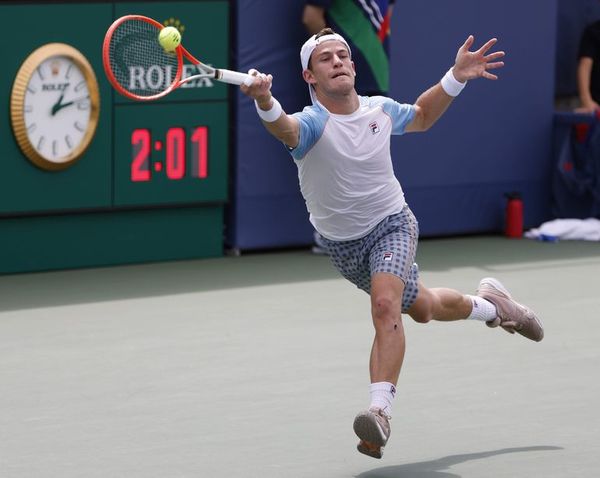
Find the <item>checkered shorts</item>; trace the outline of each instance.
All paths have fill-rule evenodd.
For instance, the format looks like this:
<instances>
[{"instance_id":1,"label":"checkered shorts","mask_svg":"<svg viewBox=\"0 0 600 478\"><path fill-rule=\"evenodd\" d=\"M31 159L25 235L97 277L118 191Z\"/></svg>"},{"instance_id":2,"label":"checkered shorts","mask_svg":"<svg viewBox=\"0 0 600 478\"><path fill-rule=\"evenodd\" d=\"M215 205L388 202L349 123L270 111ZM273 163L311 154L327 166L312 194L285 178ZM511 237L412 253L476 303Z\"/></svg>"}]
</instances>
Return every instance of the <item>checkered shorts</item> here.
<instances>
[{"instance_id":1,"label":"checkered shorts","mask_svg":"<svg viewBox=\"0 0 600 478\"><path fill-rule=\"evenodd\" d=\"M418 223L409 207L405 206L400 213L389 216L378 224L369 234L362 238L348 241L332 241L321 236L319 241L327 250L334 265L344 277L364 291L370 293L372 275L382 272L390 273L400 278L405 284L402 305L403 312L407 311L417 298L418 290L418 267L415 261L418 238Z\"/></svg>"}]
</instances>

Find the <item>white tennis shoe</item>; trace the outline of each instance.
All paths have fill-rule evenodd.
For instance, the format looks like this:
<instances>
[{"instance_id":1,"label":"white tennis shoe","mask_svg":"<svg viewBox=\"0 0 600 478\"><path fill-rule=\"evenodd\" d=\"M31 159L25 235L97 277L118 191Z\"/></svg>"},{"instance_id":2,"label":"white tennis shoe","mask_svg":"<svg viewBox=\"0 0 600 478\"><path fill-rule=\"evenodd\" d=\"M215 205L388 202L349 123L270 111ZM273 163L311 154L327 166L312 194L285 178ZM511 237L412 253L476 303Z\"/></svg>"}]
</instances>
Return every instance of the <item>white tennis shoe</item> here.
<instances>
[{"instance_id":1,"label":"white tennis shoe","mask_svg":"<svg viewBox=\"0 0 600 478\"><path fill-rule=\"evenodd\" d=\"M360 413L355 418L353 427L355 432L360 439L360 441L357 446L357 450L361 453L378 459L382 457L384 448L391 434L391 429L389 421L391 417L387 416L380 408L373 408Z\"/></svg>"},{"instance_id":2,"label":"white tennis shoe","mask_svg":"<svg viewBox=\"0 0 600 478\"><path fill-rule=\"evenodd\" d=\"M542 340L544 336L544 330L541 322L534 312L530 308L518 303L513 299L508 291L497 279L491 278L485 278L480 281L477 291L477 295L489 301L496 307L498 317L485 323L491 327L499 326L511 333L518 333L531 340L538 342Z\"/></svg>"}]
</instances>

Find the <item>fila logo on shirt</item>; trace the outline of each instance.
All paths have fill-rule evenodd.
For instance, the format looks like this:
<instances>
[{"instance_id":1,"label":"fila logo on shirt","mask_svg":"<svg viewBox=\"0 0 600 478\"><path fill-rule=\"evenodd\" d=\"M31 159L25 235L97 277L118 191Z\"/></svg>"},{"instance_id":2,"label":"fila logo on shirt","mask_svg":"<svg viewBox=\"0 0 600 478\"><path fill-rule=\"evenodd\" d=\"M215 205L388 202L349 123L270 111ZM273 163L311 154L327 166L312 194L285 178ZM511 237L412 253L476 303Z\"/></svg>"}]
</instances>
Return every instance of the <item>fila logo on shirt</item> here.
<instances>
[{"instance_id":1,"label":"fila logo on shirt","mask_svg":"<svg viewBox=\"0 0 600 478\"><path fill-rule=\"evenodd\" d=\"M391 252L384 252L383 257L383 261L386 262L391 262L394 254Z\"/></svg>"},{"instance_id":2,"label":"fila logo on shirt","mask_svg":"<svg viewBox=\"0 0 600 478\"><path fill-rule=\"evenodd\" d=\"M374 135L380 132L379 126L378 125L376 121L375 121L371 123L370 122L369 126L371 133Z\"/></svg>"}]
</instances>

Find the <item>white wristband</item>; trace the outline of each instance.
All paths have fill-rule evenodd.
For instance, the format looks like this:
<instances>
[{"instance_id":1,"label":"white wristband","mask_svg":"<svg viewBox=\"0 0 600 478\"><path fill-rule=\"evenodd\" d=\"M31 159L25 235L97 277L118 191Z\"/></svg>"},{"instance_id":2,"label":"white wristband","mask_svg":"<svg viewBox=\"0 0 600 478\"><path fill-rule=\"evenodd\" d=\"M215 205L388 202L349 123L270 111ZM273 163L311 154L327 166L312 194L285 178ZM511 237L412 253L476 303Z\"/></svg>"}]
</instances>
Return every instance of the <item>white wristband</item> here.
<instances>
[{"instance_id":1,"label":"white wristband","mask_svg":"<svg viewBox=\"0 0 600 478\"><path fill-rule=\"evenodd\" d=\"M451 68L444 76L441 80L441 85L445 92L450 96L454 97L458 96L465 86L466 86L467 82L462 83L457 80L454 75Z\"/></svg>"},{"instance_id":2,"label":"white wristband","mask_svg":"<svg viewBox=\"0 0 600 478\"><path fill-rule=\"evenodd\" d=\"M278 120L281 115L283 111L281 106L277 99L272 96L273 106L268 110L262 110L255 99L255 104L257 112L260 118L264 121L269 123Z\"/></svg>"}]
</instances>

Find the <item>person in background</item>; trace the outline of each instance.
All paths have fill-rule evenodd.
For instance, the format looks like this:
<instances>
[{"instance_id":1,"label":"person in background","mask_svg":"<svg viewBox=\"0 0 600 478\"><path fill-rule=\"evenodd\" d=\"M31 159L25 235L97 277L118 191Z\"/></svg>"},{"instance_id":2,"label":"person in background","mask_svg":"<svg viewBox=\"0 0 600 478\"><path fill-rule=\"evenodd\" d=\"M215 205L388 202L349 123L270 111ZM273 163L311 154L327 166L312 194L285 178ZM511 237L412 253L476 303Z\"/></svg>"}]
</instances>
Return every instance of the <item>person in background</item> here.
<instances>
[{"instance_id":1,"label":"person in background","mask_svg":"<svg viewBox=\"0 0 600 478\"><path fill-rule=\"evenodd\" d=\"M390 24L394 0L307 0L304 7L302 21L307 31L311 35L316 34L324 28L328 27L342 34L348 43L353 53L353 61L358 74L355 80L355 89L359 95L370 96L387 96L389 88L389 60ZM312 253L327 255L327 250L318 233L314 231Z\"/></svg>"},{"instance_id":2,"label":"person in background","mask_svg":"<svg viewBox=\"0 0 600 478\"><path fill-rule=\"evenodd\" d=\"M387 95L389 88L389 60L390 24L393 8L394 0L307 0L304 8L302 21L310 35L316 34L324 28L329 27L343 35L353 52L353 61L358 74L355 87L359 95L370 96Z\"/></svg>"},{"instance_id":3,"label":"person in background","mask_svg":"<svg viewBox=\"0 0 600 478\"><path fill-rule=\"evenodd\" d=\"M577 81L579 97L581 105L575 111L581 113L591 113L600 108L600 21L596 21L586 27L582 36L579 49L579 59L577 73Z\"/></svg>"}]
</instances>

